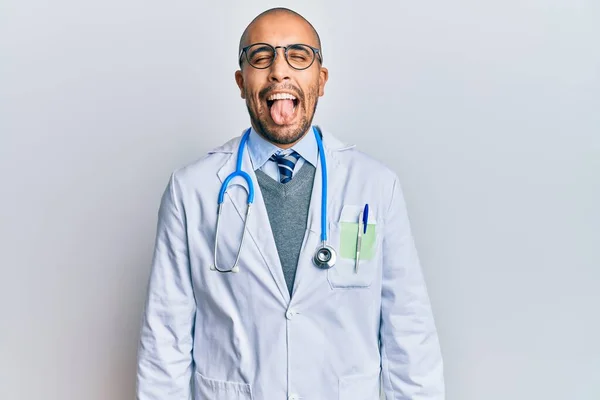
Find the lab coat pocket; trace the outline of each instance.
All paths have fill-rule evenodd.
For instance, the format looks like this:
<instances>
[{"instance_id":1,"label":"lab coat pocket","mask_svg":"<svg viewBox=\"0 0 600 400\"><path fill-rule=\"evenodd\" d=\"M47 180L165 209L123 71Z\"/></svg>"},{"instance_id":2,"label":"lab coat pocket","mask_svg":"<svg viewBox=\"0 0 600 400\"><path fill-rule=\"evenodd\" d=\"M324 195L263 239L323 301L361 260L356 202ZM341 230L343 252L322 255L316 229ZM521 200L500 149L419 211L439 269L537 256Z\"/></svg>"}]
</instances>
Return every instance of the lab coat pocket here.
<instances>
[{"instance_id":1,"label":"lab coat pocket","mask_svg":"<svg viewBox=\"0 0 600 400\"><path fill-rule=\"evenodd\" d=\"M339 396L338 400L380 400L380 372L378 371L370 374L345 376L339 379Z\"/></svg>"},{"instance_id":2,"label":"lab coat pocket","mask_svg":"<svg viewBox=\"0 0 600 400\"><path fill-rule=\"evenodd\" d=\"M356 264L357 237L359 225L358 220L361 208L357 206L344 206L340 220L330 222L330 242L337 251L338 258L334 267L328 270L328 278L331 288L338 289L367 288L371 286L378 270L379 249L378 226L370 215L367 227L367 232L362 237L358 268Z\"/></svg>"},{"instance_id":3,"label":"lab coat pocket","mask_svg":"<svg viewBox=\"0 0 600 400\"><path fill-rule=\"evenodd\" d=\"M195 392L197 400L253 400L251 385L250 384L217 380L208 378L196 372Z\"/></svg>"}]
</instances>

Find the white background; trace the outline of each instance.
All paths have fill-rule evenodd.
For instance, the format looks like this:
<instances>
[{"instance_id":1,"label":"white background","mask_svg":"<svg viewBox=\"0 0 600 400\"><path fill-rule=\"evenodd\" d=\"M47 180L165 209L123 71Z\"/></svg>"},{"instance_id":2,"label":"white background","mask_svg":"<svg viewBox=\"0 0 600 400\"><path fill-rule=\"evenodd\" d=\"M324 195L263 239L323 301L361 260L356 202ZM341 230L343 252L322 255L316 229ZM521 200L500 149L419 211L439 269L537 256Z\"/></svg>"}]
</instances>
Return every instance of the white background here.
<instances>
[{"instance_id":1,"label":"white background","mask_svg":"<svg viewBox=\"0 0 600 400\"><path fill-rule=\"evenodd\" d=\"M600 400L600 4L594 0L370 1L352 5L347 1L225 1L57 0L52 2L3 0L0 11L0 400L122 400L134 398L136 348L160 197L171 171L239 133L250 123L234 80L239 36L252 17L271 6L288 6L305 15L320 32L330 79L314 122L390 165L402 179L416 239L430 291L445 358L448 400Z\"/></svg>"}]
</instances>

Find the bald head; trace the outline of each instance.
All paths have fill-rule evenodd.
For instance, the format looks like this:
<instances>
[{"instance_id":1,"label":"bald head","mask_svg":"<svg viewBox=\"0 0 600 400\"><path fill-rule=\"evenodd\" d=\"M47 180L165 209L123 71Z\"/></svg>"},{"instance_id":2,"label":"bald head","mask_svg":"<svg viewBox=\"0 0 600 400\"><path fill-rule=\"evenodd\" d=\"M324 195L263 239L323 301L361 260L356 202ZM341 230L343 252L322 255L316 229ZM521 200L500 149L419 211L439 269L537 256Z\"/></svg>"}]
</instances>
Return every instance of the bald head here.
<instances>
[{"instance_id":1,"label":"bald head","mask_svg":"<svg viewBox=\"0 0 600 400\"><path fill-rule=\"evenodd\" d=\"M314 36L315 42L318 48L321 49L321 43L319 35L313 25L301 15L294 11L287 8L279 7L266 10L253 19L244 31L240 39L238 51L238 55L242 50L242 48L250 44L248 43L252 29L255 25L265 18L281 16L295 18L299 20L303 23L309 26ZM321 52L321 58L322 56L322 50Z\"/></svg>"}]
</instances>

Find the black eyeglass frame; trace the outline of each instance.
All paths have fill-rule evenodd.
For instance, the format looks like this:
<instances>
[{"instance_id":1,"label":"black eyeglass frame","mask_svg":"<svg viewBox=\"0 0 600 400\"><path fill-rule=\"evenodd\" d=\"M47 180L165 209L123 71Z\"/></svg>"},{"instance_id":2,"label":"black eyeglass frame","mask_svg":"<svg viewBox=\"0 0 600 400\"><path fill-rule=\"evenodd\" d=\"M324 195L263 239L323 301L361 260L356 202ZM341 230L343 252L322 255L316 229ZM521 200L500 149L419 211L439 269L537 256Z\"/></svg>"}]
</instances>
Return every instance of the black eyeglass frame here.
<instances>
[{"instance_id":1,"label":"black eyeglass frame","mask_svg":"<svg viewBox=\"0 0 600 400\"><path fill-rule=\"evenodd\" d=\"M278 55L277 48L284 48L284 55L285 59L289 66L296 70L305 70L311 67L314 63L315 59L319 58L318 59L321 65L323 61L321 50L312 46L306 44L300 43L291 44L287 46L273 46L268 43L264 43L260 42L251 44L243 48L240 52L238 61L241 69L242 59L245 52L247 64L256 69L265 69L270 67L274 63ZM311 62L307 67L303 68L296 68L289 62L288 57L288 48L299 45L308 47L312 50L313 54L313 58ZM264 67L259 68L250 63L247 50L252 47L259 45L264 45L270 47L273 51L274 56L270 64Z\"/></svg>"}]
</instances>

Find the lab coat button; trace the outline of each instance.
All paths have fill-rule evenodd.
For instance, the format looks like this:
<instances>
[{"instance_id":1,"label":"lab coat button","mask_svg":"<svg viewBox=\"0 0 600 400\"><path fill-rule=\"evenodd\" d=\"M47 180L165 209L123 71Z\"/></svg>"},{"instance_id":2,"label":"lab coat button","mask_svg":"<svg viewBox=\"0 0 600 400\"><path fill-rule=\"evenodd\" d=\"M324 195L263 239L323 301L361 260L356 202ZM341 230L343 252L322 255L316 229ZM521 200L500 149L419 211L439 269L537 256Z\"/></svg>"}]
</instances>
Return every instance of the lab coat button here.
<instances>
[{"instance_id":1,"label":"lab coat button","mask_svg":"<svg viewBox=\"0 0 600 400\"><path fill-rule=\"evenodd\" d=\"M299 395L295 394L291 394L288 398L288 400L298 400L300 399Z\"/></svg>"},{"instance_id":2,"label":"lab coat button","mask_svg":"<svg viewBox=\"0 0 600 400\"><path fill-rule=\"evenodd\" d=\"M293 317L295 313L294 313L291 309L286 312L286 318L289 320L291 320Z\"/></svg>"}]
</instances>

